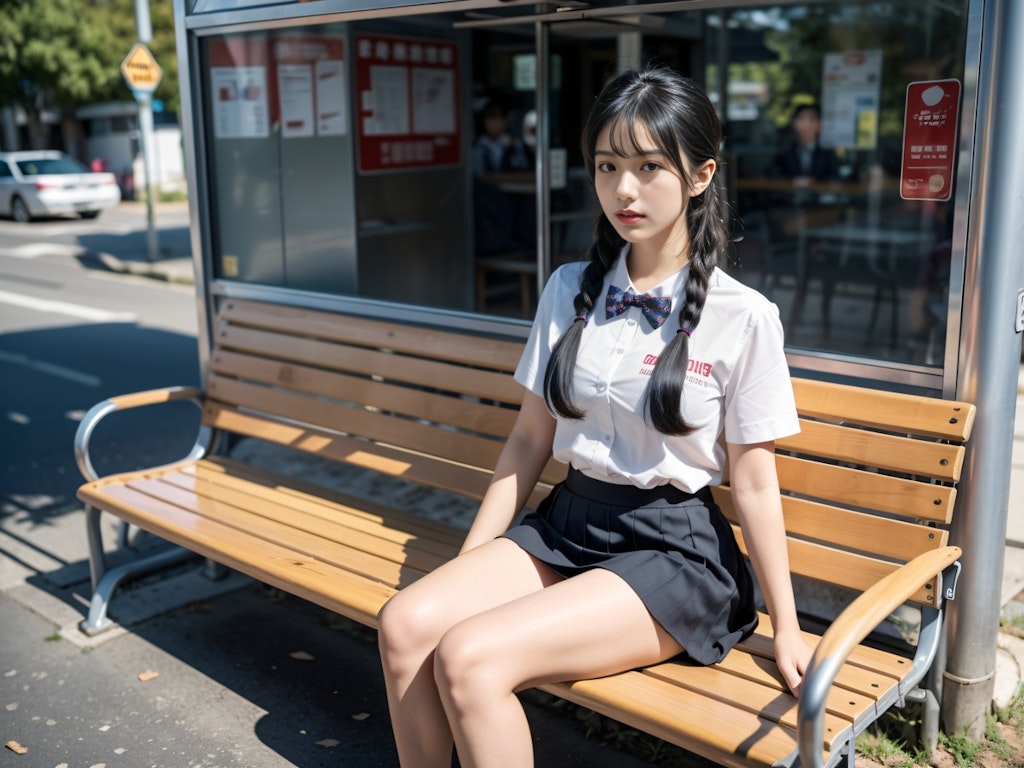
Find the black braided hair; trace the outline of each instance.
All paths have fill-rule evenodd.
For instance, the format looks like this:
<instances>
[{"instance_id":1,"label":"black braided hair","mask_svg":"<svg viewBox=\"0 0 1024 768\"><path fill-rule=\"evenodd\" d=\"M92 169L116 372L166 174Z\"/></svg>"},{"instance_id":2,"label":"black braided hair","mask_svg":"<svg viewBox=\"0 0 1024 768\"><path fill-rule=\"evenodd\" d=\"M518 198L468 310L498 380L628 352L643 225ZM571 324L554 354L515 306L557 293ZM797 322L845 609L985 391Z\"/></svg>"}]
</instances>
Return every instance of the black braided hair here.
<instances>
[{"instance_id":1,"label":"black braided hair","mask_svg":"<svg viewBox=\"0 0 1024 768\"><path fill-rule=\"evenodd\" d=\"M626 71L607 84L597 98L583 131L581 150L592 180L595 173L595 150L599 134L608 127L613 152L624 155L640 150L639 131L642 127L673 164L689 187L690 177L686 169L699 167L709 160L717 161L722 129L711 101L695 82L663 67ZM684 421L680 407L689 357L689 338L700 322L710 278L728 246L728 230L723 220L718 188L714 178L701 194L691 197L686 213L690 239L689 270L684 284L679 331L665 348L653 370L643 404L653 426L662 434L685 435L694 429ZM584 323L576 321L556 343L545 372L545 399L551 411L566 418L579 419L586 415L572 400L574 370ZM573 307L575 316L589 317L598 304L605 277L625 243L602 212L595 226L595 238ZM627 140L633 147L621 146Z\"/></svg>"}]
</instances>

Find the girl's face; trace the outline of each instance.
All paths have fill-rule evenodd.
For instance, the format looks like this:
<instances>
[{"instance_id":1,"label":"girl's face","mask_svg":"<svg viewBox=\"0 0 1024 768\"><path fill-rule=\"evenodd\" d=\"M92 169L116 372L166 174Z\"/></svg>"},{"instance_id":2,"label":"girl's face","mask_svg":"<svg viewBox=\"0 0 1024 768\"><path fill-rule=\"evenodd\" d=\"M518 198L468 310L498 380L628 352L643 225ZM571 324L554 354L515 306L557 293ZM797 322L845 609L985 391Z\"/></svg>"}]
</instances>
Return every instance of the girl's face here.
<instances>
[{"instance_id":1,"label":"girl's face","mask_svg":"<svg viewBox=\"0 0 1024 768\"><path fill-rule=\"evenodd\" d=\"M714 172L714 162L710 161L695 172L689 170L694 186L689 188L679 169L672 165L670 158L656 145L645 126L636 126L637 149L633 149L624 128L620 128L615 144L628 154L624 156L614 153L607 126L599 135L594 154L596 192L603 211L621 237L633 245L648 244L661 248L671 245L679 253L685 252L689 240L685 215L690 196L704 190Z\"/></svg>"}]
</instances>

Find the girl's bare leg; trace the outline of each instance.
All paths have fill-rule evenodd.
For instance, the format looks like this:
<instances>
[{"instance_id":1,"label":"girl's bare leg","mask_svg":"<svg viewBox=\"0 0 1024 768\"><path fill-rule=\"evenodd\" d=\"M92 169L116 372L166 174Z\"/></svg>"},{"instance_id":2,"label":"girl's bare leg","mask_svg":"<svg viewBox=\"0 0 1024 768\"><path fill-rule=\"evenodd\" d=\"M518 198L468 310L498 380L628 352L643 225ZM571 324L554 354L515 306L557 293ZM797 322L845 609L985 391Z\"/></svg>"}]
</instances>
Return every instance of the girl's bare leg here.
<instances>
[{"instance_id":1,"label":"girl's bare leg","mask_svg":"<svg viewBox=\"0 0 1024 768\"><path fill-rule=\"evenodd\" d=\"M524 712L515 691L546 682L596 677L662 661L683 650L652 617L636 593L618 575L598 568L469 617L444 634L434 656L434 673L463 768L533 765L532 740Z\"/></svg>"},{"instance_id":2,"label":"girl's bare leg","mask_svg":"<svg viewBox=\"0 0 1024 768\"><path fill-rule=\"evenodd\" d=\"M464 619L548 586L561 579L509 540L497 539L467 552L402 590L386 604L380 615L379 640L390 712L400 763L406 768L450 768L453 742L451 732L434 678L434 652L439 642L448 630Z\"/></svg>"}]
</instances>

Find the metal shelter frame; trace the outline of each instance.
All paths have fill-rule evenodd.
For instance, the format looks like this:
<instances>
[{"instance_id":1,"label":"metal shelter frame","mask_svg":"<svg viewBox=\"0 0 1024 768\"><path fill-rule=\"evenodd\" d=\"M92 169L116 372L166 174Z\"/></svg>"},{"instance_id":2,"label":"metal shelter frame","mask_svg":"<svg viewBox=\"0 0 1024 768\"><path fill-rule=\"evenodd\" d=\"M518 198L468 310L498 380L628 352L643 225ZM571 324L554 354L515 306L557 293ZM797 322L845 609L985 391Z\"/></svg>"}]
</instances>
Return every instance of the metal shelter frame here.
<instances>
[{"instance_id":1,"label":"metal shelter frame","mask_svg":"<svg viewBox=\"0 0 1024 768\"><path fill-rule=\"evenodd\" d=\"M791 366L820 375L873 379L881 386L901 385L929 389L938 396L975 402L978 410L960 496L961 511L951 537L965 552L958 599L949 609L945 650L936 661L933 682L942 699L943 726L950 732L981 733L992 695L1009 490L1009 476L1021 335L1015 326L1019 293L1024 291L1024 140L1024 4L1018 0L970 0L954 216L951 279L945 355L940 369L837 355L792 354ZM371 19L394 19L419 14L490 10L514 5L496 0L321 0L287 4L276 0L175 0L181 108L195 270L201 370L206 376L214 302L223 297L259 298L325 309L358 303L369 314L384 314L400 320L428 320L479 331L527 334L527 324L450 310L432 310L380 301L216 280L213 269L213 203L206 181L213 173L206 131L200 51L202 39L212 35ZM544 107L549 26L555 18L608 16L629 11L716 10L791 4L796 0L682 0L670 3L634 3L616 8L577 9L517 19L534 25L538 58L539 156L545 157L547 116ZM542 160L538 175L538 218L545 222L548 168ZM538 288L550 270L549 242L538 236Z\"/></svg>"}]
</instances>

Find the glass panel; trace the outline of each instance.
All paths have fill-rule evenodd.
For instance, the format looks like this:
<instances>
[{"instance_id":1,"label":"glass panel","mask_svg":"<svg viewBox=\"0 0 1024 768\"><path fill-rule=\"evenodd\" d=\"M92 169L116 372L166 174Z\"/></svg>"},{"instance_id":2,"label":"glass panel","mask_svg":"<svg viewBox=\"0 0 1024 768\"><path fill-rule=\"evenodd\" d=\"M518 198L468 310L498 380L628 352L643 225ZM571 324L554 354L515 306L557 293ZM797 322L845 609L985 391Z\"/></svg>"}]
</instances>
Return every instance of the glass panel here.
<instances>
[{"instance_id":1,"label":"glass panel","mask_svg":"<svg viewBox=\"0 0 1024 768\"><path fill-rule=\"evenodd\" d=\"M217 277L327 292L354 292L356 288L350 128L348 110L348 84L344 76L347 45L343 26L338 25L208 38L203 41L206 126L211 155L215 253L214 268Z\"/></svg>"},{"instance_id":2,"label":"glass panel","mask_svg":"<svg viewBox=\"0 0 1024 768\"><path fill-rule=\"evenodd\" d=\"M942 120L955 129L959 116L944 83L963 79L968 0L920 3L825 1L724 10L643 13L639 3L626 16L595 18L613 8L563 13L546 25L547 59L539 69L536 21L519 16L553 10L554 6L496 6L480 13L448 13L203 38L203 76L214 207L215 268L218 277L529 319L535 307L540 242L548 248L553 267L586 254L597 209L578 147L580 129L597 92L618 67L657 61L700 81L718 105L725 129L721 175L737 241L728 269L779 304L791 350L942 367L949 299L955 140L933 138L928 124ZM908 85L924 81L939 87L946 101L912 109L913 134L903 146ZM536 157L536 110L548 103L548 156ZM935 167L913 190L900 182L906 163ZM546 171L548 209L538 211L536 168ZM795 148L805 131L818 134L810 153ZM340 89L317 91L320 75L335 75ZM550 91L538 100L537 72L546 69Z\"/></svg>"},{"instance_id":3,"label":"glass panel","mask_svg":"<svg viewBox=\"0 0 1024 768\"><path fill-rule=\"evenodd\" d=\"M962 80L967 19L967 1L938 3L825 3L748 9L708 14L707 80L726 122L726 178L738 221L735 271L745 282L761 289L780 305L790 347L942 366L949 297L955 138L914 140L911 131L942 120L954 132L958 118L956 84L942 83L948 79ZM911 106L911 125L903 151L908 84L932 80L936 104ZM901 171L905 163L929 166L927 186L910 189L906 181L901 194Z\"/></svg>"}]
</instances>

